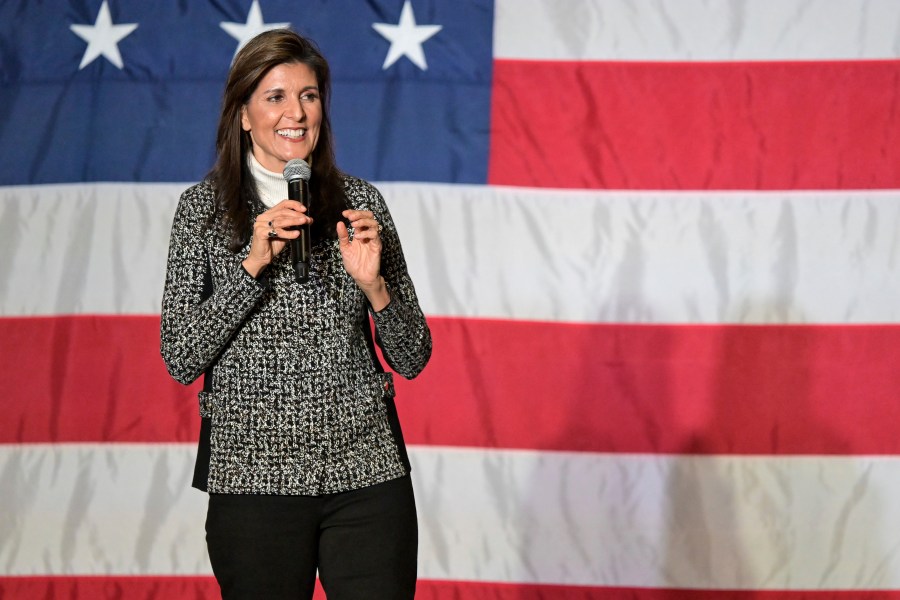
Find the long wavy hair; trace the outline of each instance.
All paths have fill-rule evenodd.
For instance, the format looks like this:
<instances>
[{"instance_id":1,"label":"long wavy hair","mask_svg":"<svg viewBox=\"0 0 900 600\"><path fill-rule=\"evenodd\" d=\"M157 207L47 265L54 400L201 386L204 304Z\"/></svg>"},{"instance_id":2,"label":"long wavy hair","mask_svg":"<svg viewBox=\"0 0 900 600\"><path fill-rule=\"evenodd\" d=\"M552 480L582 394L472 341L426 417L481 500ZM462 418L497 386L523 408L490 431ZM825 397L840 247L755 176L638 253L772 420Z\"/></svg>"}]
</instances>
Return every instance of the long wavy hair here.
<instances>
[{"instance_id":1,"label":"long wavy hair","mask_svg":"<svg viewBox=\"0 0 900 600\"><path fill-rule=\"evenodd\" d=\"M217 161L207 176L215 188L217 208L213 220L229 238L231 251L237 252L249 242L252 232L252 206L261 202L248 164L247 153L252 151L252 137L241 127L241 113L264 76L276 65L301 63L309 66L316 75L322 107L322 121L316 146L308 160L312 173L309 183L311 202L310 213L314 220L310 230L313 240L336 236L335 227L347 205L341 172L336 165L333 136L328 110L331 89L330 70L327 62L315 43L288 29L278 29L261 33L248 42L236 55L227 78L217 132L216 145Z\"/></svg>"}]
</instances>

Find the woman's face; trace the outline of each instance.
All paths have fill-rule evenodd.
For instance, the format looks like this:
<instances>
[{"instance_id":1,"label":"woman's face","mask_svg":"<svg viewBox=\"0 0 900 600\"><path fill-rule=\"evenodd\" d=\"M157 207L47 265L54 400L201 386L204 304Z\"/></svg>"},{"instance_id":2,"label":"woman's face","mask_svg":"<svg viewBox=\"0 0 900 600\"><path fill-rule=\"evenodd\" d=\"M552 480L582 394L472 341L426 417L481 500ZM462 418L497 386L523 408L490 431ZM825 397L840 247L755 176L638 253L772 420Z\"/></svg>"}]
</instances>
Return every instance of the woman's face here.
<instances>
[{"instance_id":1,"label":"woman's face","mask_svg":"<svg viewBox=\"0 0 900 600\"><path fill-rule=\"evenodd\" d=\"M247 103L242 107L241 120L243 130L249 132L252 140L254 156L264 168L270 171L281 173L287 161L297 158L308 160L317 142L322 119L322 107L316 75L309 66L301 63L276 65L263 77Z\"/></svg>"}]
</instances>

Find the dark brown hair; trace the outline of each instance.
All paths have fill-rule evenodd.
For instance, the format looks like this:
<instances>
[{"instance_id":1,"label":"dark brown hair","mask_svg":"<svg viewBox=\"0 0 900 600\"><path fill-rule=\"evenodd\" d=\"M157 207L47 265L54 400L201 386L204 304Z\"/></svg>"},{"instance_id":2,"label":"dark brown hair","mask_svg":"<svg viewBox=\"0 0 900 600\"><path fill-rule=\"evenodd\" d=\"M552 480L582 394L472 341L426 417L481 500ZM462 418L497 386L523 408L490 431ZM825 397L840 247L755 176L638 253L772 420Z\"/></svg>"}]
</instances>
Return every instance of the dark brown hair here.
<instances>
[{"instance_id":1,"label":"dark brown hair","mask_svg":"<svg viewBox=\"0 0 900 600\"><path fill-rule=\"evenodd\" d=\"M252 230L251 206L260 202L254 181L247 163L247 154L252 148L251 136L241 126L242 110L264 76L276 65L301 63L310 67L316 76L322 108L322 121L316 146L309 160L312 170L309 186L311 199L310 213L314 220L311 230L313 240L336 236L335 226L346 206L341 172L336 165L333 136L328 113L331 85L329 66L315 43L288 29L277 29L261 33L248 42L236 55L229 72L224 93L216 140L217 161L207 177L215 186L217 207L215 221L229 236L231 250L236 252L249 242Z\"/></svg>"}]
</instances>

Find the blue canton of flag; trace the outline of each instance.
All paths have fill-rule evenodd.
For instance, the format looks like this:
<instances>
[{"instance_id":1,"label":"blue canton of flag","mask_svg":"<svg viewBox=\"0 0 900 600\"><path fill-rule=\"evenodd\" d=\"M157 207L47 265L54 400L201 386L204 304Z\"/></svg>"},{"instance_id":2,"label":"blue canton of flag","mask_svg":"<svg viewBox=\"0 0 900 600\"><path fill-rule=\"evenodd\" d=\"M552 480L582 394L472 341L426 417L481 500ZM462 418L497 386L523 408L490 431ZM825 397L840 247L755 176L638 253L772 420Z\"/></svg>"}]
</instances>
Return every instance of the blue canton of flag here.
<instances>
[{"instance_id":1,"label":"blue canton of flag","mask_svg":"<svg viewBox=\"0 0 900 600\"><path fill-rule=\"evenodd\" d=\"M0 185L94 181L183 182L200 180L214 162L214 138L219 107L229 64L240 44L264 29L285 24L316 41L331 64L333 81L331 120L335 131L339 166L355 175L375 181L420 181L482 183L486 180L490 106L492 2L485 0L454 2L384 0L364 3L351 0L296 2L274 0L230 3L145 3L108 0L87 2L7 3L0 4L0 35L2 50L0 145L16 149L15 159L0 163Z\"/></svg>"}]
</instances>

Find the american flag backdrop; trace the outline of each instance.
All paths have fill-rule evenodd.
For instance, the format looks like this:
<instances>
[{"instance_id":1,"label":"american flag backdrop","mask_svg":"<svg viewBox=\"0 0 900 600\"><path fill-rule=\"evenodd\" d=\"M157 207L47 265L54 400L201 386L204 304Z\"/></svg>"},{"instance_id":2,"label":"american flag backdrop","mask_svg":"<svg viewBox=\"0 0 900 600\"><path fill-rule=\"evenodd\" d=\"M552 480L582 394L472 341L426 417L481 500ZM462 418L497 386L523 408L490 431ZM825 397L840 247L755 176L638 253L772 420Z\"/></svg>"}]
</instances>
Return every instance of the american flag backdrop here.
<instances>
[{"instance_id":1,"label":"american flag backdrop","mask_svg":"<svg viewBox=\"0 0 900 600\"><path fill-rule=\"evenodd\" d=\"M434 340L434 357L419 379L397 383L399 416L410 448L420 521L419 598L476 600L900 598L900 0L1 0L0 19L0 599L195 599L216 597L204 541L206 495L189 487L199 423L196 392L171 380L159 355L159 314L169 230L178 196L212 167L216 123L226 73L238 46L266 27L288 26L317 40L333 69L332 118L341 168L378 185L391 209Z\"/></svg>"}]
</instances>

